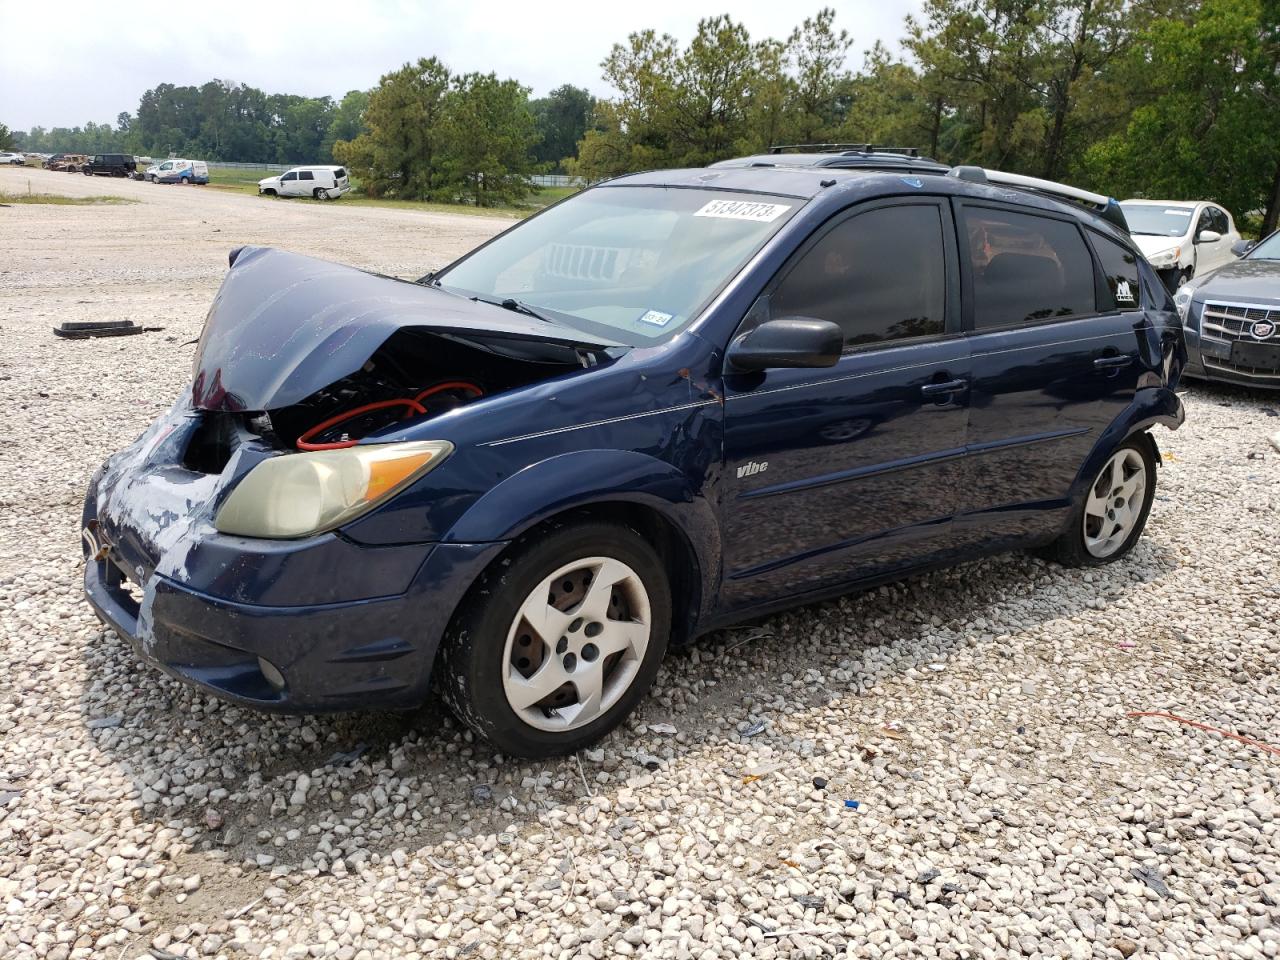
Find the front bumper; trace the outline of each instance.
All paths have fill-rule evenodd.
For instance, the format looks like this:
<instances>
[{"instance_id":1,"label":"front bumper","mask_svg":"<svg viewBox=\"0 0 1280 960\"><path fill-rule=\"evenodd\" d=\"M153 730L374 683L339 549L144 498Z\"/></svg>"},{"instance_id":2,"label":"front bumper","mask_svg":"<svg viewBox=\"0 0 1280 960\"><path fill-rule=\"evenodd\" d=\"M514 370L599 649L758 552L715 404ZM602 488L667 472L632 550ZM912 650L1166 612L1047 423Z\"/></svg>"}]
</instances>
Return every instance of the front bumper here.
<instances>
[{"instance_id":1,"label":"front bumper","mask_svg":"<svg viewBox=\"0 0 1280 960\"><path fill-rule=\"evenodd\" d=\"M111 545L86 558L84 585L86 597L100 620L130 642L139 657L165 673L231 702L273 712L311 713L364 709L408 709L421 705L427 694L435 653L452 614L476 576L505 547L504 543L434 544L410 586L403 594L352 601L301 606L256 605L216 598L154 572L141 587L130 576L130 560ZM340 580L345 571L332 569L330 576Z\"/></svg>"}]
</instances>

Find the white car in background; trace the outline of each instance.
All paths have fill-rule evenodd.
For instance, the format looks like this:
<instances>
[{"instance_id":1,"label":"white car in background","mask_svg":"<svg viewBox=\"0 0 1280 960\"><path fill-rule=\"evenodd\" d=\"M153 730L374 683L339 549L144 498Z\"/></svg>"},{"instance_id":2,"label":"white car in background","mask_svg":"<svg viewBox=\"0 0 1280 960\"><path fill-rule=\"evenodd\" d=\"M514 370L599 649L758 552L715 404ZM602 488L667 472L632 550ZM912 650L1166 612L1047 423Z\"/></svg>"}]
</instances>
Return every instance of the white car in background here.
<instances>
[{"instance_id":1,"label":"white car in background","mask_svg":"<svg viewBox=\"0 0 1280 960\"><path fill-rule=\"evenodd\" d=\"M293 168L281 175L265 178L258 182L259 195L278 196L310 197L320 200L330 200L337 199L350 190L349 178L343 166L305 166Z\"/></svg>"},{"instance_id":2,"label":"white car in background","mask_svg":"<svg viewBox=\"0 0 1280 960\"><path fill-rule=\"evenodd\" d=\"M1131 199L1120 203L1135 243L1160 274L1171 291L1187 281L1233 261L1236 257L1231 248L1241 239L1230 213L1214 203L1203 201L1168 201Z\"/></svg>"},{"instance_id":3,"label":"white car in background","mask_svg":"<svg viewBox=\"0 0 1280 960\"><path fill-rule=\"evenodd\" d=\"M9 165L25 165L25 155L11 152L0 152L0 164Z\"/></svg>"}]
</instances>

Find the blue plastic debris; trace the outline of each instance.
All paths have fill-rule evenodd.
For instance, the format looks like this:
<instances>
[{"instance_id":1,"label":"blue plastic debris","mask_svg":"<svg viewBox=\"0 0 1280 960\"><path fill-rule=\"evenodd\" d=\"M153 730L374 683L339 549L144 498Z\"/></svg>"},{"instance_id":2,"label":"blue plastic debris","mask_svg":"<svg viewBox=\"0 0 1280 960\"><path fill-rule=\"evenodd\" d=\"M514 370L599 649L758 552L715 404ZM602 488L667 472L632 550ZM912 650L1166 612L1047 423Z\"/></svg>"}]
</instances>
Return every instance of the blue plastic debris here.
<instances>
[{"instance_id":1,"label":"blue plastic debris","mask_svg":"<svg viewBox=\"0 0 1280 960\"><path fill-rule=\"evenodd\" d=\"M844 806L847 808L857 810L859 807L859 801L855 800L847 799L844 802Z\"/></svg>"}]
</instances>

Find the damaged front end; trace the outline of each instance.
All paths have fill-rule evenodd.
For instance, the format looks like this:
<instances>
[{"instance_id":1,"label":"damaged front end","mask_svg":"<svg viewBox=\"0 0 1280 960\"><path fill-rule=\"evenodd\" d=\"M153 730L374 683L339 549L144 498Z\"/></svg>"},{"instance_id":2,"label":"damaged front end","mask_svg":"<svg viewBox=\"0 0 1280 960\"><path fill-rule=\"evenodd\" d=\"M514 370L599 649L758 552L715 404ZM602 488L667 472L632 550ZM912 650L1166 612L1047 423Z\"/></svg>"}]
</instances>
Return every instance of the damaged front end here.
<instances>
[{"instance_id":1,"label":"damaged front end","mask_svg":"<svg viewBox=\"0 0 1280 960\"><path fill-rule=\"evenodd\" d=\"M85 589L98 615L160 669L230 699L272 710L344 709L373 697L383 706L413 706L422 700L438 636L460 592L502 544L440 544L421 534L374 548L341 535L340 527L418 480L453 450L448 440L412 435L416 427L497 395L610 362L616 344L442 291L271 249L240 250L206 319L196 356L191 390L128 448L107 460L90 484L84 511ZM397 442L377 442L394 430Z\"/></svg>"}]
</instances>

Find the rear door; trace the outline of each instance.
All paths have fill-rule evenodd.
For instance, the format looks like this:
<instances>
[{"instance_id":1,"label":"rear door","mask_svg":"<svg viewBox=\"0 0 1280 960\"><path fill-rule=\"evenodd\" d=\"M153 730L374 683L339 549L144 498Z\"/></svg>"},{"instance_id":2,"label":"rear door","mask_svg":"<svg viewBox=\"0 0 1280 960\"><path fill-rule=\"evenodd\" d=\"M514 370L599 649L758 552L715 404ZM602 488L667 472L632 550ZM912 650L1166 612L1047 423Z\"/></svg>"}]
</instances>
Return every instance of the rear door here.
<instances>
[{"instance_id":1,"label":"rear door","mask_svg":"<svg viewBox=\"0 0 1280 960\"><path fill-rule=\"evenodd\" d=\"M822 226L786 265L750 313L747 323L786 315L829 319L844 329L846 348L835 368L779 369L750 374L726 372L725 477L722 485L726 607L743 608L926 562L945 548L962 468L968 406L969 353L959 326L959 283L951 209L945 199L911 196L857 207Z\"/></svg>"},{"instance_id":2,"label":"rear door","mask_svg":"<svg viewBox=\"0 0 1280 960\"><path fill-rule=\"evenodd\" d=\"M1106 276L1080 224L1072 218L1025 207L964 201L957 205L965 296L965 324L972 357L974 381L969 419L967 470L955 526L963 538L985 542L1014 541L1055 530L1069 504L1070 488L1082 464L1104 430L1134 397L1140 372L1145 319L1134 252L1092 230L1087 231L1113 264Z\"/></svg>"}]
</instances>

